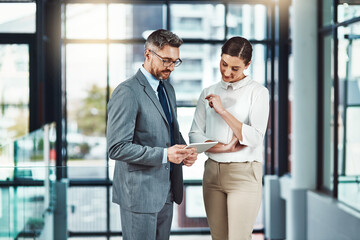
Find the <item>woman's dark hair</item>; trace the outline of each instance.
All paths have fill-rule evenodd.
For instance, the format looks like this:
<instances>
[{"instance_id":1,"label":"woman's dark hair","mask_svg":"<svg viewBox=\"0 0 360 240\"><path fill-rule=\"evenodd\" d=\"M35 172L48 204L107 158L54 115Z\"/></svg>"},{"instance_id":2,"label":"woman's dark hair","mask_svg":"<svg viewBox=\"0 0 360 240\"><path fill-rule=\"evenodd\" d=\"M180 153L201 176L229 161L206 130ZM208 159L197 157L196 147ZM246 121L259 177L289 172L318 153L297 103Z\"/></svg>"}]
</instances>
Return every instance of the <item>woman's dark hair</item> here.
<instances>
[{"instance_id":1,"label":"woman's dark hair","mask_svg":"<svg viewBox=\"0 0 360 240\"><path fill-rule=\"evenodd\" d=\"M228 54L228 55L241 58L244 62L247 66L251 60L252 56L252 46L250 42L246 39L241 37L233 37L228 40L225 43L222 47L222 54Z\"/></svg>"}]
</instances>

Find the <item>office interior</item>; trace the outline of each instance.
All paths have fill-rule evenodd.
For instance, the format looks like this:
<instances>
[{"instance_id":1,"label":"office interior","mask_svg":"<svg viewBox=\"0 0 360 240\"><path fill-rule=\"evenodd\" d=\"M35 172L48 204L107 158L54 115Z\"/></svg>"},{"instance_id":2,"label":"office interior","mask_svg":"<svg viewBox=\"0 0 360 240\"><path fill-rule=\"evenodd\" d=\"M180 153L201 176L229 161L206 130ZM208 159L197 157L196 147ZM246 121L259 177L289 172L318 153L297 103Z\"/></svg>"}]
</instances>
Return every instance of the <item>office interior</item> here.
<instances>
[{"instance_id":1,"label":"office interior","mask_svg":"<svg viewBox=\"0 0 360 240\"><path fill-rule=\"evenodd\" d=\"M220 80L219 63L221 45L232 36L241 36L249 39L254 48L252 64L247 73L270 90L270 114L267 132L264 140L263 183L263 202L254 227L253 239L286 240L357 240L360 233L360 0L228 0L209 1L137 0L4 0L0 4L0 239L44 239L48 240L79 239L113 240L122 238L119 209L111 200L111 195L114 161L108 158L106 150L106 105L113 90L118 84L134 74L143 62L144 42L149 33L159 28L170 29L184 40L179 53L184 63L173 72L170 80L176 91L180 129L186 140L197 101L202 89ZM184 202L175 206L170 239L211 239L202 199L202 178L205 155L201 154L193 167L184 167Z\"/></svg>"}]
</instances>

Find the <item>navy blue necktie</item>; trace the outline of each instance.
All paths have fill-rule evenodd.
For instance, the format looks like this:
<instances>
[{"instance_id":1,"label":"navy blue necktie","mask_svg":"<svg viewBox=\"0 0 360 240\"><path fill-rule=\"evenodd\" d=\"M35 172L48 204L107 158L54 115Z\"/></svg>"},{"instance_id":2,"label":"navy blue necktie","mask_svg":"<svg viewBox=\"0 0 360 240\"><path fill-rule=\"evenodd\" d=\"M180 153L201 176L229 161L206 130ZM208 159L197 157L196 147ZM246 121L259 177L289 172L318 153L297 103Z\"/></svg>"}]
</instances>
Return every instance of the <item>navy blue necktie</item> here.
<instances>
[{"instance_id":1,"label":"navy blue necktie","mask_svg":"<svg viewBox=\"0 0 360 240\"><path fill-rule=\"evenodd\" d=\"M169 107L167 100L163 82L161 81L159 81L159 85L157 89L158 93L159 100L164 112L166 116L166 118L169 124L171 140L171 146L173 146L175 144L173 131L173 124ZM173 163L170 162L170 171L172 171L173 167Z\"/></svg>"},{"instance_id":2,"label":"navy blue necktie","mask_svg":"<svg viewBox=\"0 0 360 240\"><path fill-rule=\"evenodd\" d=\"M166 116L166 118L169 124L170 129L171 141L171 146L173 146L175 144L173 130L173 124L171 116L170 110L165 93L164 85L162 81L160 81L159 84L158 88L157 88L159 100L164 112Z\"/></svg>"}]
</instances>

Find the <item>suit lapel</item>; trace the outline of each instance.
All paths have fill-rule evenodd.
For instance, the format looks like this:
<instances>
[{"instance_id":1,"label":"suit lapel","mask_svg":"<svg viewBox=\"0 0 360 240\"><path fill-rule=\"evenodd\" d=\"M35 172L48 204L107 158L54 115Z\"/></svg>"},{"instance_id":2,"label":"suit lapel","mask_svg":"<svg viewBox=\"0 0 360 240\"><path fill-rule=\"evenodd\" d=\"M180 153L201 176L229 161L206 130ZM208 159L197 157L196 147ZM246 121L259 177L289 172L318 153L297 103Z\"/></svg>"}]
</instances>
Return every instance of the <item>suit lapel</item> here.
<instances>
[{"instance_id":1,"label":"suit lapel","mask_svg":"<svg viewBox=\"0 0 360 240\"><path fill-rule=\"evenodd\" d=\"M164 120L168 123L166 117L166 116L158 99L153 89L150 85L145 77L141 72L139 69L135 76L139 83L143 86L144 86L144 91L153 103L162 116Z\"/></svg>"}]
</instances>

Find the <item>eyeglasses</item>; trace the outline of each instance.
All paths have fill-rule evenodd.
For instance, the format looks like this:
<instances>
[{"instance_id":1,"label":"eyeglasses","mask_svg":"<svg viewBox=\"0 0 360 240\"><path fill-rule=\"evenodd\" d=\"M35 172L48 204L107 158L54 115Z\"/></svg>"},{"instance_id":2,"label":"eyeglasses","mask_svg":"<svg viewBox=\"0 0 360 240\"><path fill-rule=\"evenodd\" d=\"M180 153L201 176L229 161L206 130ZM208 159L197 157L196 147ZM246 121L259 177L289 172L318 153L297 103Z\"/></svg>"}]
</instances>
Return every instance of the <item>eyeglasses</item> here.
<instances>
[{"instance_id":1,"label":"eyeglasses","mask_svg":"<svg viewBox=\"0 0 360 240\"><path fill-rule=\"evenodd\" d=\"M176 61L166 60L165 60L155 52L154 51L149 49L149 51L159 58L162 62L164 67L170 67L173 63L175 68L176 67L177 67L181 65L182 61L181 59L177 59Z\"/></svg>"}]
</instances>

